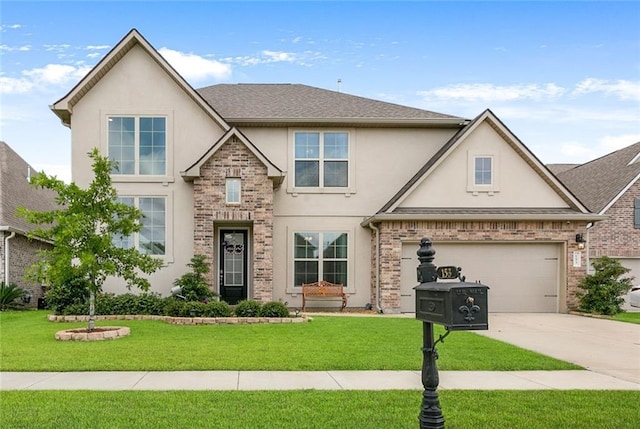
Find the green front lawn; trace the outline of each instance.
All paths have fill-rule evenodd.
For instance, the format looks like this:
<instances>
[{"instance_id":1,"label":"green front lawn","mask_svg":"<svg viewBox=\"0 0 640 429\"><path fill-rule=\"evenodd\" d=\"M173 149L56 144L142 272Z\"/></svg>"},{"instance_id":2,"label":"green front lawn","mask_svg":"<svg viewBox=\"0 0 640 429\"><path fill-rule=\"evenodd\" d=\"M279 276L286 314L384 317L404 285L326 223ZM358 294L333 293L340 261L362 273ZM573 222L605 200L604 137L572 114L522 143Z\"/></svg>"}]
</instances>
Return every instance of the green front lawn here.
<instances>
[{"instance_id":1,"label":"green front lawn","mask_svg":"<svg viewBox=\"0 0 640 429\"><path fill-rule=\"evenodd\" d=\"M420 370L422 362L422 323L414 319L381 317L318 317L309 323L260 325L219 325L197 326L171 325L161 321L127 321L97 322L98 326L118 325L131 327L131 335L120 339L94 342L61 342L54 339L55 331L78 327L86 327L86 323L54 323L47 320L44 311L0 312L0 369L4 371L123 371L127 370L164 371L197 370ZM580 369L573 365L469 332L454 332L437 348L440 356L438 364L440 370L545 370ZM437 326L437 332L443 333L443 329Z\"/></svg>"},{"instance_id":2,"label":"green front lawn","mask_svg":"<svg viewBox=\"0 0 640 429\"><path fill-rule=\"evenodd\" d=\"M640 312L622 312L624 313L619 313L613 316L612 317L613 320L621 321L631 323L640 324Z\"/></svg>"},{"instance_id":3,"label":"green front lawn","mask_svg":"<svg viewBox=\"0 0 640 429\"><path fill-rule=\"evenodd\" d=\"M420 410L422 392L418 391L308 391L209 392L175 391L168 392L130 391L112 392L74 391L4 391L0 403L3 427L15 429L136 428L168 429L179 428L213 428L220 429L267 428L288 429L323 428L357 429L368 428L414 429L419 426L417 418ZM640 392L634 391L440 391L439 396L447 428L537 429L560 428L585 429L599 428L622 429L638 427L637 405L640 401Z\"/></svg>"}]
</instances>

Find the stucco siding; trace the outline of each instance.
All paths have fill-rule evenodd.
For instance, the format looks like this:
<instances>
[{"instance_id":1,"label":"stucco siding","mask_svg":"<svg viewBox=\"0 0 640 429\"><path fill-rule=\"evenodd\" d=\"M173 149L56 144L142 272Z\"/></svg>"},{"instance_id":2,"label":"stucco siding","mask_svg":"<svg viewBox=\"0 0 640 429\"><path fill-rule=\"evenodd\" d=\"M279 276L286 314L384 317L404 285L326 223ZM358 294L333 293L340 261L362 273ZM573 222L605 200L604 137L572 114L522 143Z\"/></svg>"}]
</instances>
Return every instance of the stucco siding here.
<instances>
[{"instance_id":1,"label":"stucco siding","mask_svg":"<svg viewBox=\"0 0 640 429\"><path fill-rule=\"evenodd\" d=\"M482 123L449 155L432 172L400 205L400 207L482 207L563 207L569 207L566 203L490 125ZM469 184L473 179L473 156L489 156L493 158L494 184L487 192L469 190Z\"/></svg>"}]
</instances>

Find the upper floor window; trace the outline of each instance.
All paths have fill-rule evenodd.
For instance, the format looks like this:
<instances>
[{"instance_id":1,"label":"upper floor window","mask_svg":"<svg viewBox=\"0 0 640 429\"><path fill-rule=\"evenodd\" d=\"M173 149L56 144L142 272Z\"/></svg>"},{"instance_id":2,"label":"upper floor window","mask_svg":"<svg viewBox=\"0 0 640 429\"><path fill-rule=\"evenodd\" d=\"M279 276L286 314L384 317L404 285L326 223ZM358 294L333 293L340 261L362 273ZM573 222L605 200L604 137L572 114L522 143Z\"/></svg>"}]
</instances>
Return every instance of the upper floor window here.
<instances>
[{"instance_id":1,"label":"upper floor window","mask_svg":"<svg viewBox=\"0 0 640 429\"><path fill-rule=\"evenodd\" d=\"M226 178L226 204L239 204L241 201L241 178Z\"/></svg>"},{"instance_id":2,"label":"upper floor window","mask_svg":"<svg viewBox=\"0 0 640 429\"><path fill-rule=\"evenodd\" d=\"M345 188L349 186L349 134L345 132L295 132L294 137L295 187L308 187Z\"/></svg>"},{"instance_id":3,"label":"upper floor window","mask_svg":"<svg viewBox=\"0 0 640 429\"><path fill-rule=\"evenodd\" d=\"M479 156L475 157L474 176L474 185L492 185L492 157Z\"/></svg>"},{"instance_id":4,"label":"upper floor window","mask_svg":"<svg viewBox=\"0 0 640 429\"><path fill-rule=\"evenodd\" d=\"M639 228L640 230L640 198L635 198L634 201L634 228Z\"/></svg>"},{"instance_id":5,"label":"upper floor window","mask_svg":"<svg viewBox=\"0 0 640 429\"><path fill-rule=\"evenodd\" d=\"M120 116L108 116L108 150L109 158L118 164L112 169L112 174L127 175L165 175L167 162L166 121L166 117Z\"/></svg>"},{"instance_id":6,"label":"upper floor window","mask_svg":"<svg viewBox=\"0 0 640 429\"><path fill-rule=\"evenodd\" d=\"M483 193L490 195L500 191L499 182L499 153L495 152L491 153L478 153L474 151L469 151L467 165L468 172L467 177L467 191L476 195Z\"/></svg>"}]
</instances>

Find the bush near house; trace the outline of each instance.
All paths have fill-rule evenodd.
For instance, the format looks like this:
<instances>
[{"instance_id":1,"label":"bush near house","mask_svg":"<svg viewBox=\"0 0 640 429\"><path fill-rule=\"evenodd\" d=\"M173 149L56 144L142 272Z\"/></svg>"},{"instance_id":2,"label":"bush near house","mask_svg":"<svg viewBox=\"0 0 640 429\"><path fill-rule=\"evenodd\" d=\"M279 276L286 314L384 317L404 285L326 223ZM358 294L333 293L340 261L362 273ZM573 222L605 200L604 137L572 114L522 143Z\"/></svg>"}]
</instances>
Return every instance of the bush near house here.
<instances>
[{"instance_id":1,"label":"bush near house","mask_svg":"<svg viewBox=\"0 0 640 429\"><path fill-rule=\"evenodd\" d=\"M204 255L194 255L191 259L189 264L186 265L193 271L184 274L179 278L175 280L173 284L181 288L181 295L188 301L195 301L206 302L217 294L211 291L207 283L204 275L210 271L209 266L206 264Z\"/></svg>"},{"instance_id":2,"label":"bush near house","mask_svg":"<svg viewBox=\"0 0 640 429\"><path fill-rule=\"evenodd\" d=\"M605 256L593 260L592 264L595 270L594 274L585 276L578 286L587 293L578 292L578 296L580 301L580 310L590 313L609 315L613 315L623 311L621 306L624 301L623 295L627 293L632 286L633 277L620 277L630 271L630 270L621 265L619 261Z\"/></svg>"},{"instance_id":3,"label":"bush near house","mask_svg":"<svg viewBox=\"0 0 640 429\"><path fill-rule=\"evenodd\" d=\"M173 297L161 297L158 293L146 292L138 295L130 293L118 295L109 293L99 294L95 299L95 315L161 315L175 317L230 317L234 315L241 317L291 317L287 308L282 302L269 302L264 304L251 300L242 301L232 310L228 303L221 301L202 302L198 301L187 301ZM56 309L56 315L82 315L87 314L89 303L85 302L75 302L61 309Z\"/></svg>"},{"instance_id":4,"label":"bush near house","mask_svg":"<svg viewBox=\"0 0 640 429\"><path fill-rule=\"evenodd\" d=\"M16 308L23 304L16 301L23 296L25 292L23 289L14 284L5 284L4 282L0 282L0 311L12 308Z\"/></svg>"}]
</instances>

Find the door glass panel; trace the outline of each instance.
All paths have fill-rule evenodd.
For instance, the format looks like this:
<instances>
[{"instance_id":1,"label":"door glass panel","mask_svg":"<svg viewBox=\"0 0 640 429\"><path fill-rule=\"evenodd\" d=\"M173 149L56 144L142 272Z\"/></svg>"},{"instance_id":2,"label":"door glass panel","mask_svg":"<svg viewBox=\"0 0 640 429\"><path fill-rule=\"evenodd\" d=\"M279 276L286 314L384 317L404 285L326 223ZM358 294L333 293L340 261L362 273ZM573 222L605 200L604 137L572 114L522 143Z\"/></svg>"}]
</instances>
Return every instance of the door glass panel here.
<instances>
[{"instance_id":1,"label":"door glass panel","mask_svg":"<svg viewBox=\"0 0 640 429\"><path fill-rule=\"evenodd\" d=\"M229 232L231 233L225 233L223 239L223 260L224 282L224 286L244 286L244 281L245 268L244 265L244 256L246 249L246 245L243 233Z\"/></svg>"}]
</instances>

